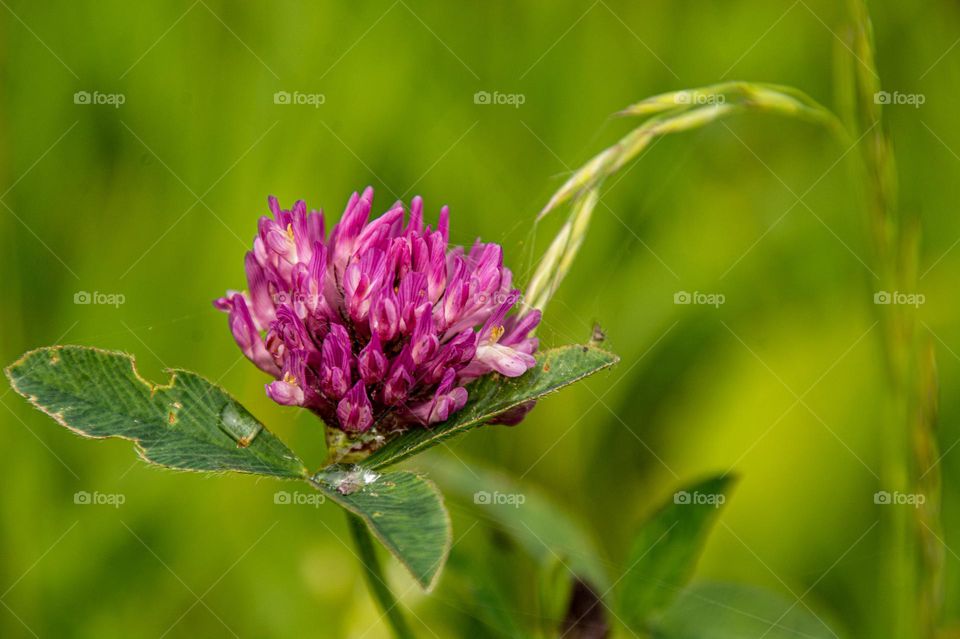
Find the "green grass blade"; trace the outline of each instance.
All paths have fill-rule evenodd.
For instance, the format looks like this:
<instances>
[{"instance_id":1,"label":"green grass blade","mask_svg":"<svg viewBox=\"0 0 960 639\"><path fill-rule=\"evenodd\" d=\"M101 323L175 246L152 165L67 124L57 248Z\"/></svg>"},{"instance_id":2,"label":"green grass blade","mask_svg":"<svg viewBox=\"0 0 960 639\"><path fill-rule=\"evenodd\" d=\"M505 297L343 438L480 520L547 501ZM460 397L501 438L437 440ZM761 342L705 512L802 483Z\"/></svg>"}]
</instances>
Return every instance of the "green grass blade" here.
<instances>
[{"instance_id":1,"label":"green grass blade","mask_svg":"<svg viewBox=\"0 0 960 639\"><path fill-rule=\"evenodd\" d=\"M731 476L716 476L686 487L674 494L637 532L626 566L626 571L619 584L619 602L620 616L628 626L636 632L644 632L651 618L668 606L689 580L711 529L734 483Z\"/></svg>"},{"instance_id":2,"label":"green grass blade","mask_svg":"<svg viewBox=\"0 0 960 639\"><path fill-rule=\"evenodd\" d=\"M749 637L763 637L767 639L838 639L838 635L822 620L810 612L807 605L766 590L732 583L708 583L695 586L683 591L677 599L653 625L652 639L737 639Z\"/></svg>"},{"instance_id":3,"label":"green grass blade","mask_svg":"<svg viewBox=\"0 0 960 639\"><path fill-rule=\"evenodd\" d=\"M601 592L610 588L611 581L602 553L591 532L585 525L547 495L505 473L471 463L469 468L448 458L432 460L427 470L444 488L448 495L465 503L484 518L492 521L545 570L552 568L558 560L567 572L571 572ZM508 503L495 503L494 495L515 496L514 500Z\"/></svg>"}]
</instances>

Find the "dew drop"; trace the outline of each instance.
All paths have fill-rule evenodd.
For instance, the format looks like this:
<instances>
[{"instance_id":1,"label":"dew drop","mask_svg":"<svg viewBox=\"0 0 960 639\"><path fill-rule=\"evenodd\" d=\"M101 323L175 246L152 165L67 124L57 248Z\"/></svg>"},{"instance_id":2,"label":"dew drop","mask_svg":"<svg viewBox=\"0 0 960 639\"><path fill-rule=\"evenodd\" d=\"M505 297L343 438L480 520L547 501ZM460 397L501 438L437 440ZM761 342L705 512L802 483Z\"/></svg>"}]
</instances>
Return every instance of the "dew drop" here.
<instances>
[{"instance_id":1,"label":"dew drop","mask_svg":"<svg viewBox=\"0 0 960 639\"><path fill-rule=\"evenodd\" d=\"M257 420L244 409L234 402L228 402L221 411L219 424L220 429L232 438L242 448L248 447L263 428Z\"/></svg>"},{"instance_id":2,"label":"dew drop","mask_svg":"<svg viewBox=\"0 0 960 639\"><path fill-rule=\"evenodd\" d=\"M317 473L315 479L325 483L344 495L348 495L374 483L380 478L380 474L372 470L357 466L349 466L339 465Z\"/></svg>"}]
</instances>

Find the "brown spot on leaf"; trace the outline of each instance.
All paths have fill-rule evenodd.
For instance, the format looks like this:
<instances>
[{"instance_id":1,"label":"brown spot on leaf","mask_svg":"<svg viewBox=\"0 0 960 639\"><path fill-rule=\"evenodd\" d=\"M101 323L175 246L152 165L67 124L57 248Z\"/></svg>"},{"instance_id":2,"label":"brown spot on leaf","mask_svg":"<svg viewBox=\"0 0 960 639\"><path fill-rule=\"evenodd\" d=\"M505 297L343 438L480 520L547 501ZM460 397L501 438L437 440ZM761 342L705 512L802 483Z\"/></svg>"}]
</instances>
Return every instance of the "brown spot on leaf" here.
<instances>
[{"instance_id":1,"label":"brown spot on leaf","mask_svg":"<svg viewBox=\"0 0 960 639\"><path fill-rule=\"evenodd\" d=\"M170 404L170 409L168 413L168 423L173 426L177 421L177 412L182 408L182 404L177 401Z\"/></svg>"}]
</instances>

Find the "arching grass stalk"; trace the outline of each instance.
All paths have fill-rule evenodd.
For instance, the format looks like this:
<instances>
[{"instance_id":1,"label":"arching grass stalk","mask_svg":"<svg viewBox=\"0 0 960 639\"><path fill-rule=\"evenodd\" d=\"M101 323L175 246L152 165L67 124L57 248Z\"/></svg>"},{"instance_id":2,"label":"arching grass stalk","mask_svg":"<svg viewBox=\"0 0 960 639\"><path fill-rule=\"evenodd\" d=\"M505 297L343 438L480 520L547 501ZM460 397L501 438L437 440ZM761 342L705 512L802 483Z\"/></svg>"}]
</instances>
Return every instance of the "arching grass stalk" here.
<instances>
[{"instance_id":1,"label":"arching grass stalk","mask_svg":"<svg viewBox=\"0 0 960 639\"><path fill-rule=\"evenodd\" d=\"M849 0L854 28L837 66L845 80L836 84L846 127L833 113L797 89L771 84L734 82L661 94L646 99L621 111L621 115L647 118L636 128L583 165L552 196L537 219L572 201L569 217L541 259L527 290L526 307L543 310L564 278L582 244L604 180L622 169L661 136L692 130L742 112L767 112L807 120L826 127L848 148L854 139L862 140L857 183L864 185L869 234L882 290L916 292L919 217L902 213L898 206L896 167L892 144L882 122L879 77L876 70L872 30L865 0ZM883 441L881 491L925 496L920 508L885 507L884 569L880 583L883 633L895 639L933 638L943 597L944 550L939 540L941 480L937 464L937 443L935 435L937 378L932 342L920 334L914 308L901 304L877 305L884 332L884 349L890 375L890 406L881 437Z\"/></svg>"},{"instance_id":2,"label":"arching grass stalk","mask_svg":"<svg viewBox=\"0 0 960 639\"><path fill-rule=\"evenodd\" d=\"M699 88L665 93L645 99L622 110L619 115L647 118L618 142L595 156L579 169L558 189L538 216L538 220L565 203L573 200L571 211L565 223L541 259L526 291L525 307L536 309L544 308L569 270L587 232L592 212L599 199L599 189L606 178L616 173L638 156L659 137L696 129L737 114L750 112L771 113L806 120L823 126L843 141L848 139L843 126L833 113L799 90L774 84L739 82L729 82Z\"/></svg>"},{"instance_id":3,"label":"arching grass stalk","mask_svg":"<svg viewBox=\"0 0 960 639\"><path fill-rule=\"evenodd\" d=\"M879 608L887 613L876 630L893 639L926 639L935 636L943 594L944 549L939 539L941 480L937 464L937 441L935 436L937 379L931 338L921 334L915 308L902 304L876 305L883 330L883 341L891 389L889 411L884 422L880 490L924 496L918 508L890 506L884 509L884 547ZM864 136L861 148L861 181L864 186L867 217L882 291L916 292L919 243L919 217L915 211L901 211L898 201L897 172L893 146L882 119L881 87L876 67L872 28L865 0L849 0L853 23L850 47L857 59L845 55L848 79L838 84L848 98L850 123Z\"/></svg>"}]
</instances>

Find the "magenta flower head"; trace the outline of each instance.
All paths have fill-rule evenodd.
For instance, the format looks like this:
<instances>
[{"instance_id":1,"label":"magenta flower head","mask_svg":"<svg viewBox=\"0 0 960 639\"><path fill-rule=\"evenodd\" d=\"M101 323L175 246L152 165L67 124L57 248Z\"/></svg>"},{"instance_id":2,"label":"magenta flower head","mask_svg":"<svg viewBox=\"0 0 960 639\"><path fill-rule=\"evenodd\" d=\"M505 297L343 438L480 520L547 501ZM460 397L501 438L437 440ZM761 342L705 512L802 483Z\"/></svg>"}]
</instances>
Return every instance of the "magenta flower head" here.
<instances>
[{"instance_id":1,"label":"magenta flower head","mask_svg":"<svg viewBox=\"0 0 960 639\"><path fill-rule=\"evenodd\" d=\"M515 378L533 366L538 340L530 335L540 320L540 312L510 313L520 298L498 244L476 241L470 249L449 245L449 210L442 207L435 230L424 224L422 199L414 197L407 217L402 202L369 222L374 190L367 188L361 196L354 192L339 223L326 233L322 212L307 211L304 201L297 201L291 210L282 210L274 197L268 199L273 218L261 217L252 250L244 256L248 292L231 292L215 301L215 306L228 313L231 332L246 357L277 380L266 386L267 395L280 404L306 407L321 417L327 425L351 434L374 430L381 434L442 422L461 409L469 399L466 384L492 372ZM515 412L501 421L515 424L523 415Z\"/></svg>"}]
</instances>

